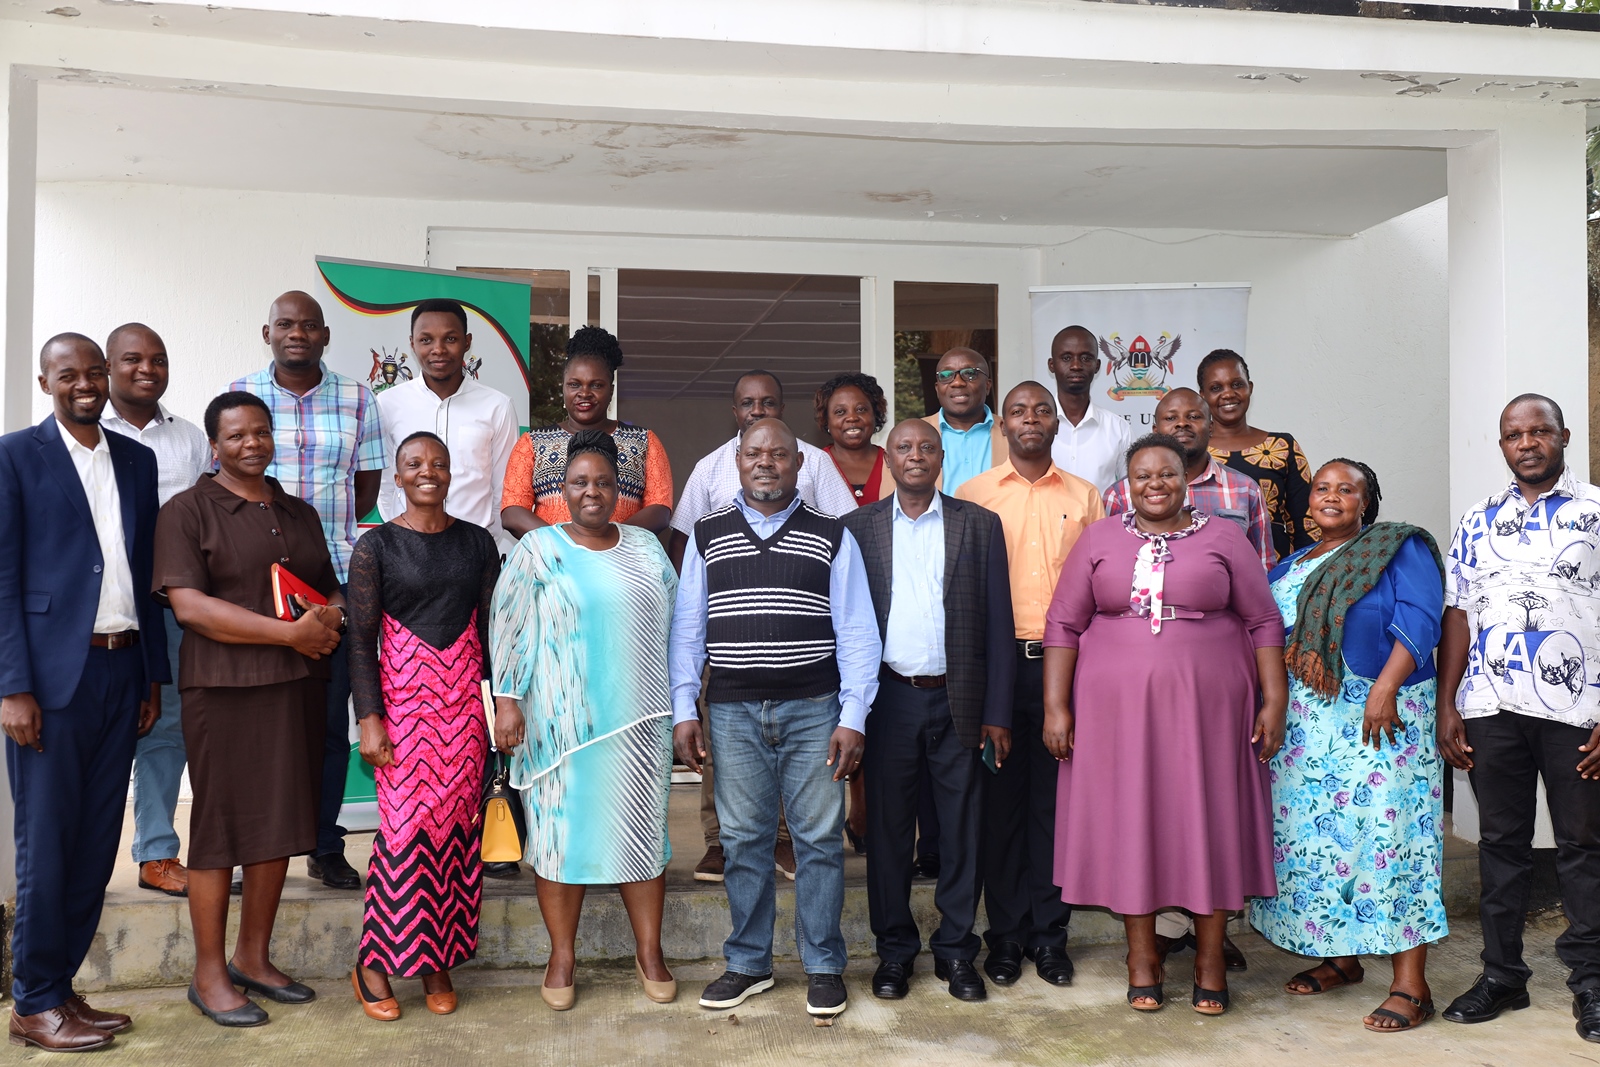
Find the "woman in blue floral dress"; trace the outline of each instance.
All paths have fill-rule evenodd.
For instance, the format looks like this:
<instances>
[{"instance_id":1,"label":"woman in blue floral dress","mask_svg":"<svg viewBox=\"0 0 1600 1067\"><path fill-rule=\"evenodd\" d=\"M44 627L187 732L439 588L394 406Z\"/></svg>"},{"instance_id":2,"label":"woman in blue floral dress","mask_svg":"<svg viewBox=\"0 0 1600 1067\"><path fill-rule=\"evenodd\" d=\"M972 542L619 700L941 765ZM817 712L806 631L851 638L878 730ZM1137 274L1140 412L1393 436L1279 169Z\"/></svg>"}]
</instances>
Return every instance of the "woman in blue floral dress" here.
<instances>
[{"instance_id":1,"label":"woman in blue floral dress","mask_svg":"<svg viewBox=\"0 0 1600 1067\"><path fill-rule=\"evenodd\" d=\"M1324 464L1312 481L1311 516L1321 529L1321 542L1287 557L1270 573L1273 591L1289 632L1285 653L1291 681L1285 744L1271 763L1277 896L1253 900L1250 922L1278 947L1323 961L1289 979L1287 992L1305 996L1364 980L1361 955L1391 955L1395 971L1389 997L1363 1020L1367 1029L1387 1034L1411 1028L1433 1016L1433 1005L1425 974L1427 946L1449 933L1442 898L1442 762L1435 744L1435 648L1441 633L1443 570L1436 545L1425 531L1399 523L1375 523L1380 495L1377 477L1366 465L1343 459Z\"/></svg>"}]
</instances>

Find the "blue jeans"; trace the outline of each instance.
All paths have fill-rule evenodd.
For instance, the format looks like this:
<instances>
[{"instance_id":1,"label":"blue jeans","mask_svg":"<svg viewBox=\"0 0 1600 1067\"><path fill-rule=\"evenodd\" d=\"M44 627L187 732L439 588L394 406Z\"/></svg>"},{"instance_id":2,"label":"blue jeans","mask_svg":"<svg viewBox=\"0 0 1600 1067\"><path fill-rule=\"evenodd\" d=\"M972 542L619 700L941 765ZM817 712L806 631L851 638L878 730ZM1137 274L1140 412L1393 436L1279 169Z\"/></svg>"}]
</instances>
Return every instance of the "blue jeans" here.
<instances>
[{"instance_id":1,"label":"blue jeans","mask_svg":"<svg viewBox=\"0 0 1600 1067\"><path fill-rule=\"evenodd\" d=\"M179 651L182 632L171 609L163 611L172 683L161 688L161 714L151 731L137 742L132 779L135 829L131 852L135 864L178 858L180 843L173 822L186 756L181 720L181 701L178 687Z\"/></svg>"},{"instance_id":2,"label":"blue jeans","mask_svg":"<svg viewBox=\"0 0 1600 1067\"><path fill-rule=\"evenodd\" d=\"M708 704L710 745L717 770L714 789L725 861L725 882L733 928L724 948L729 971L754 977L771 973L776 902L774 852L781 799L794 847L796 867L796 939L807 974L842 974L847 956L840 926L844 892L842 835L845 812L845 783L832 781L834 768L827 766L828 745L840 714L836 692L813 698Z\"/></svg>"},{"instance_id":3,"label":"blue jeans","mask_svg":"<svg viewBox=\"0 0 1600 1067\"><path fill-rule=\"evenodd\" d=\"M327 685L326 727L315 855L343 854L346 830L338 822L346 787L350 757L351 687L348 664L347 641L342 641L329 659L331 677ZM340 585L340 593L347 596L347 585Z\"/></svg>"}]
</instances>

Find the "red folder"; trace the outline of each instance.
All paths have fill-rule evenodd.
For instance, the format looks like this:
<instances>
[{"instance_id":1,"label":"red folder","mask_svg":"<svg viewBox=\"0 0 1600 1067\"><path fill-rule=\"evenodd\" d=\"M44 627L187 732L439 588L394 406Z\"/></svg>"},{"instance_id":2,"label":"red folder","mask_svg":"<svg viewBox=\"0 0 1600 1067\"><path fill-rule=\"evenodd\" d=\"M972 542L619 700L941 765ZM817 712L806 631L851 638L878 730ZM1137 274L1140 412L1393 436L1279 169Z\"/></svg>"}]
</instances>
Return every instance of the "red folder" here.
<instances>
[{"instance_id":1,"label":"red folder","mask_svg":"<svg viewBox=\"0 0 1600 1067\"><path fill-rule=\"evenodd\" d=\"M303 597L309 604L324 605L328 602L325 597L278 563L272 563L271 570L274 609L278 618L291 622L304 614L305 609L291 598L295 596Z\"/></svg>"}]
</instances>

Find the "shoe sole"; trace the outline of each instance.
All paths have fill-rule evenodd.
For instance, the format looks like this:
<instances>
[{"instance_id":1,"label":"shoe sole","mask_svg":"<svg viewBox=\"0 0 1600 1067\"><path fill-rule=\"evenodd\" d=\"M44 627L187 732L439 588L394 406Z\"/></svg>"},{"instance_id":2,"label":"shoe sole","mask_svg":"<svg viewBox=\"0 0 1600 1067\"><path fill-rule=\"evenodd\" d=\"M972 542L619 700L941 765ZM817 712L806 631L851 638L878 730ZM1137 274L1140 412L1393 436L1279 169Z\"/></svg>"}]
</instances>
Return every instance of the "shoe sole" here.
<instances>
[{"instance_id":1,"label":"shoe sole","mask_svg":"<svg viewBox=\"0 0 1600 1067\"><path fill-rule=\"evenodd\" d=\"M1582 1024L1582 1014L1577 1004L1573 1003L1573 1015L1579 1024L1575 1029L1579 1037L1587 1042L1596 1043L1600 1043L1600 1034L1584 1031Z\"/></svg>"},{"instance_id":2,"label":"shoe sole","mask_svg":"<svg viewBox=\"0 0 1600 1067\"><path fill-rule=\"evenodd\" d=\"M1512 1011L1525 1009L1531 1006L1531 999L1525 992L1522 996L1508 1003L1492 1014L1471 1019L1452 1016L1448 1014L1443 1014L1439 1017L1451 1022L1461 1024L1473 1024L1492 1021L1505 1011Z\"/></svg>"},{"instance_id":3,"label":"shoe sole","mask_svg":"<svg viewBox=\"0 0 1600 1067\"><path fill-rule=\"evenodd\" d=\"M718 1010L735 1007L741 1004L751 996L764 992L774 987L776 981L770 977L754 983L742 991L736 998L724 1001L709 1001L703 997L698 1001L700 1007L714 1010Z\"/></svg>"},{"instance_id":4,"label":"shoe sole","mask_svg":"<svg viewBox=\"0 0 1600 1067\"><path fill-rule=\"evenodd\" d=\"M1004 987L1008 987L1015 984L1020 978L1020 973L1014 976L1000 976L986 970L987 977L997 985Z\"/></svg>"},{"instance_id":5,"label":"shoe sole","mask_svg":"<svg viewBox=\"0 0 1600 1067\"><path fill-rule=\"evenodd\" d=\"M788 870L781 865L775 863L775 869L776 873L783 875L788 881L796 881L796 874Z\"/></svg>"},{"instance_id":6,"label":"shoe sole","mask_svg":"<svg viewBox=\"0 0 1600 1067\"><path fill-rule=\"evenodd\" d=\"M34 1048L48 1052L63 1052L72 1053L97 1051L106 1048L114 1043L114 1038L108 1034L105 1042L74 1048L51 1048L35 1040L24 1036L12 1034L9 1038L9 1043L20 1046Z\"/></svg>"},{"instance_id":7,"label":"shoe sole","mask_svg":"<svg viewBox=\"0 0 1600 1067\"><path fill-rule=\"evenodd\" d=\"M693 874L693 879L697 881L717 883L723 883L725 880L725 875L711 872L702 872L697 870Z\"/></svg>"},{"instance_id":8,"label":"shoe sole","mask_svg":"<svg viewBox=\"0 0 1600 1067\"><path fill-rule=\"evenodd\" d=\"M848 1005L848 1001L842 1002L836 1006L828 1006L820 1007L812 1005L807 1001L807 1013L812 1016L831 1017L841 1014L845 1011Z\"/></svg>"}]
</instances>

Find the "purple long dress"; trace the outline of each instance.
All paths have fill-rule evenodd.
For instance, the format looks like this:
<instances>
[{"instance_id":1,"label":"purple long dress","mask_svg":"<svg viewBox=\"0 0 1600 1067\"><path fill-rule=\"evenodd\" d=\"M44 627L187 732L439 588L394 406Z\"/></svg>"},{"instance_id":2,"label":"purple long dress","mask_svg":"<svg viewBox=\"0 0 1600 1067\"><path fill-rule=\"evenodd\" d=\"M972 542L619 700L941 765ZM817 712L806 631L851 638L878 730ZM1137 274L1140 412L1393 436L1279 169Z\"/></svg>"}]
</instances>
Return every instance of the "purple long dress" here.
<instances>
[{"instance_id":1,"label":"purple long dress","mask_svg":"<svg viewBox=\"0 0 1600 1067\"><path fill-rule=\"evenodd\" d=\"M1204 618L1172 618L1154 635L1147 618L1113 616L1128 611L1134 562L1142 542L1115 516L1089 526L1066 559L1047 617L1044 645L1079 649L1074 686L1075 746L1071 760L1060 765L1054 870L1064 901L1136 915L1176 906L1201 914L1244 907L1249 896L1275 896L1271 799L1266 767L1257 762L1250 741L1259 696L1253 649L1284 644L1284 629L1258 554L1235 523L1214 518L1198 531L1169 543L1172 559L1165 567L1165 605L1179 613L1204 612Z\"/></svg>"}]
</instances>

